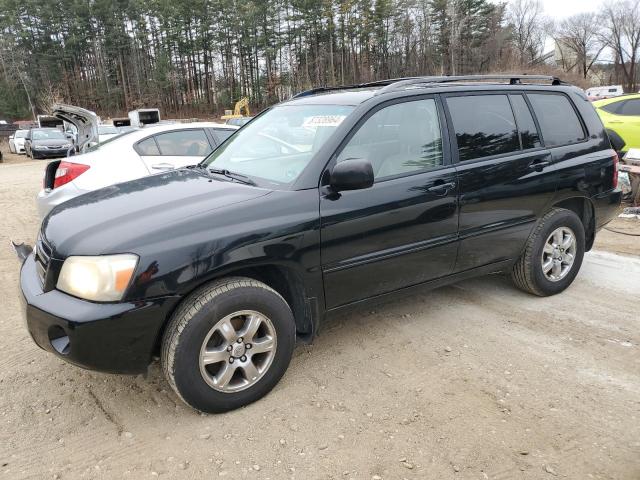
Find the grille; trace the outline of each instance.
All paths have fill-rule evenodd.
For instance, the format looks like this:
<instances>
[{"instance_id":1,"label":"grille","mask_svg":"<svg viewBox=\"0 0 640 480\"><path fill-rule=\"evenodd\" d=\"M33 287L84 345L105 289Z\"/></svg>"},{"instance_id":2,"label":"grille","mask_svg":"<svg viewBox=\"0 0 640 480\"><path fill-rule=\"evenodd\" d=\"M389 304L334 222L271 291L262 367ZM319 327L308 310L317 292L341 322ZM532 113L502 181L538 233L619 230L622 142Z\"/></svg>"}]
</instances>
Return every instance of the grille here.
<instances>
[{"instance_id":1,"label":"grille","mask_svg":"<svg viewBox=\"0 0 640 480\"><path fill-rule=\"evenodd\" d=\"M43 285L44 286L47 273L51 259L51 248L45 243L39 235L36 245L35 256L36 266L38 274Z\"/></svg>"}]
</instances>

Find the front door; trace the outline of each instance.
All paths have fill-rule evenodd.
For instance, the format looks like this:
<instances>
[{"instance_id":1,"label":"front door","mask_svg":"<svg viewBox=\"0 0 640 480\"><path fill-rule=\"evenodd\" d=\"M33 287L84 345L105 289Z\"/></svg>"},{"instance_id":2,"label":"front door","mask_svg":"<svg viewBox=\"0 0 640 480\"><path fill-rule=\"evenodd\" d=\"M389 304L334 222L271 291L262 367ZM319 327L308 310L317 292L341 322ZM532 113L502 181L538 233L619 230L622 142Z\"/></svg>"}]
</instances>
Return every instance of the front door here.
<instances>
[{"instance_id":1,"label":"front door","mask_svg":"<svg viewBox=\"0 0 640 480\"><path fill-rule=\"evenodd\" d=\"M375 184L369 189L342 192L336 196L321 190L320 206L321 222L322 264L327 310L444 276L451 272L455 261L457 245L457 187L456 172L449 160L448 140L443 128L441 107L434 97L427 96L383 105L370 113L338 152L334 162L361 157L371 162L375 177Z\"/></svg>"}]
</instances>

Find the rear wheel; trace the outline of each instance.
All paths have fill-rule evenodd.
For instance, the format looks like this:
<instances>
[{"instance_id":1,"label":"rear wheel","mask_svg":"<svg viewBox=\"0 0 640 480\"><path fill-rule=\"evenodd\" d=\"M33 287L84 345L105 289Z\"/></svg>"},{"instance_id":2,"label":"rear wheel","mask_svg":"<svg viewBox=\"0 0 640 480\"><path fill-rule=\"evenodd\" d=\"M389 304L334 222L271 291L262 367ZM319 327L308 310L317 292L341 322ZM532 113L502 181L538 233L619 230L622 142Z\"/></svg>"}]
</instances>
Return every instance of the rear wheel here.
<instances>
[{"instance_id":1,"label":"rear wheel","mask_svg":"<svg viewBox=\"0 0 640 480\"><path fill-rule=\"evenodd\" d=\"M585 247L585 238L584 227L580 219L574 212L564 209L553 209L541 219L527 241L524 252L514 266L512 272L512 279L515 285L520 289L539 296L547 296L559 293L567 288L574 280L580 268L583 259Z\"/></svg>"},{"instance_id":2,"label":"rear wheel","mask_svg":"<svg viewBox=\"0 0 640 480\"><path fill-rule=\"evenodd\" d=\"M258 400L273 388L287 369L295 344L295 324L291 310L285 300L276 292L265 284L249 278L235 277L215 282L197 291L187 299L174 315L164 335L162 349L162 363L165 374L172 387L187 404L204 412L214 413L228 411Z\"/></svg>"}]
</instances>

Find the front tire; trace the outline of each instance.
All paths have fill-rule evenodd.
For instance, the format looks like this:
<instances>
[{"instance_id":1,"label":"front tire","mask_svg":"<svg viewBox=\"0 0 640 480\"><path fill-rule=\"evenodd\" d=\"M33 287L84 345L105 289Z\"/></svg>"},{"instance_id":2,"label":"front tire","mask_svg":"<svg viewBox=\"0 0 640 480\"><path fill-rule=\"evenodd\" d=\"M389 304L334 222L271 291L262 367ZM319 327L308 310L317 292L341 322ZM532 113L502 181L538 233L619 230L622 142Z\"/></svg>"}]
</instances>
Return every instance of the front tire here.
<instances>
[{"instance_id":1,"label":"front tire","mask_svg":"<svg viewBox=\"0 0 640 480\"><path fill-rule=\"evenodd\" d=\"M185 403L202 412L217 413L232 410L256 401L265 395L277 384L289 365L295 344L295 321L289 305L277 292L265 284L249 278L233 277L213 282L190 295L174 314L164 334L162 345L162 365L166 377L172 387Z\"/></svg>"},{"instance_id":2,"label":"front tire","mask_svg":"<svg viewBox=\"0 0 640 480\"><path fill-rule=\"evenodd\" d=\"M581 266L585 250L585 236L584 227L579 217L572 211L559 208L554 208L541 218L527 241L524 251L512 269L511 276L514 283L521 290L540 296L550 296L564 291L574 280Z\"/></svg>"}]
</instances>

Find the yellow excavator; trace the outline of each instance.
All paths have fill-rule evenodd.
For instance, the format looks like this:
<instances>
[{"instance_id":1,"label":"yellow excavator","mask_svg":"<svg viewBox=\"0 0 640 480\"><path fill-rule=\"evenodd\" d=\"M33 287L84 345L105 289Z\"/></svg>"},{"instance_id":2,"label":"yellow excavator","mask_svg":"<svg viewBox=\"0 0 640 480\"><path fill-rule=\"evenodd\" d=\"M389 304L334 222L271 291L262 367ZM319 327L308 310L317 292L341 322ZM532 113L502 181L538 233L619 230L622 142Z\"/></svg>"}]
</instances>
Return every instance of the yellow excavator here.
<instances>
[{"instance_id":1,"label":"yellow excavator","mask_svg":"<svg viewBox=\"0 0 640 480\"><path fill-rule=\"evenodd\" d=\"M234 109L232 114L230 110L226 110L225 115L221 116L221 120L239 119L237 118L250 117L251 115L249 105L249 101L248 97L243 97L235 104ZM244 114L242 113L244 109Z\"/></svg>"}]
</instances>

